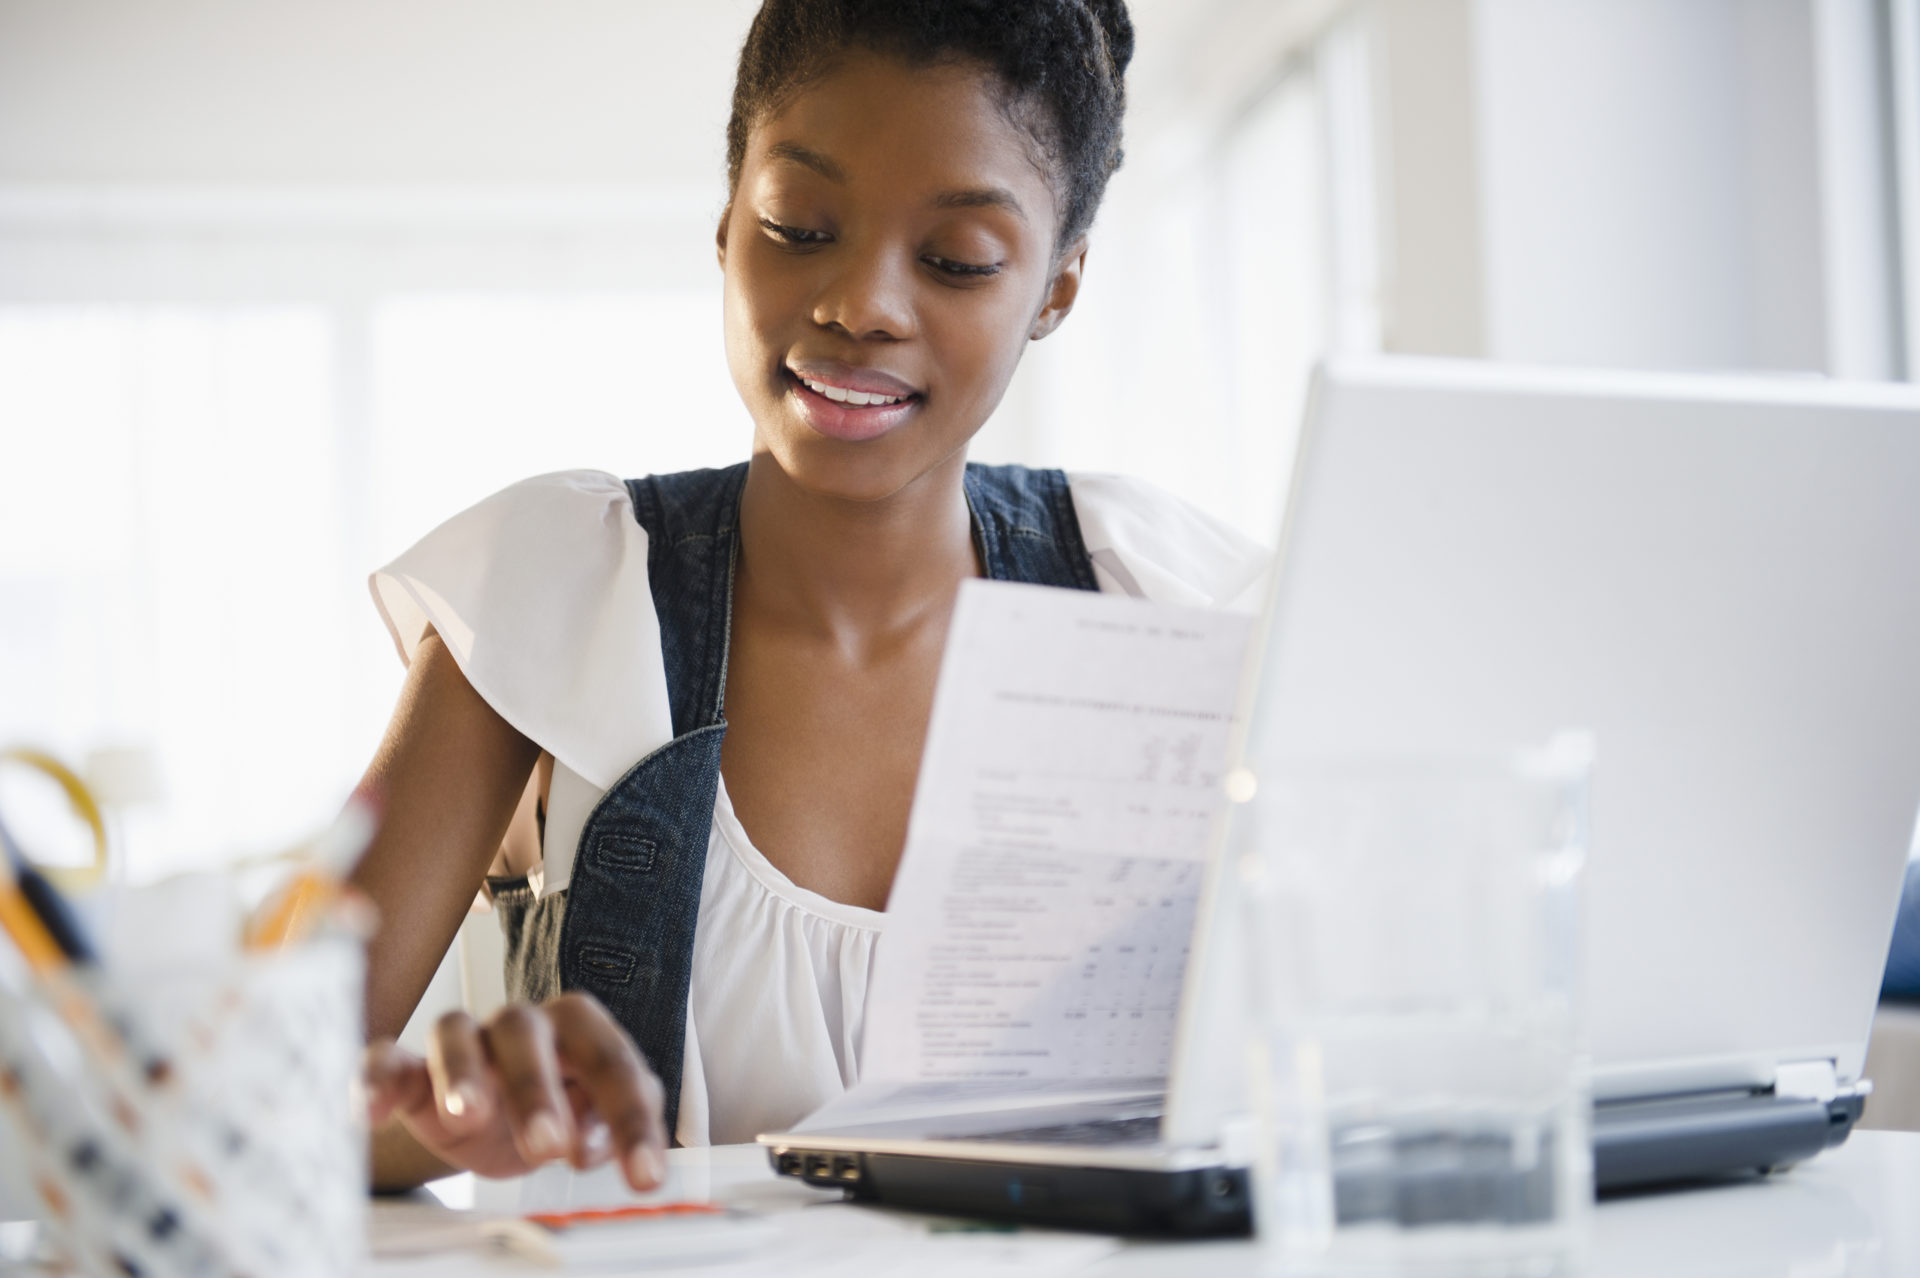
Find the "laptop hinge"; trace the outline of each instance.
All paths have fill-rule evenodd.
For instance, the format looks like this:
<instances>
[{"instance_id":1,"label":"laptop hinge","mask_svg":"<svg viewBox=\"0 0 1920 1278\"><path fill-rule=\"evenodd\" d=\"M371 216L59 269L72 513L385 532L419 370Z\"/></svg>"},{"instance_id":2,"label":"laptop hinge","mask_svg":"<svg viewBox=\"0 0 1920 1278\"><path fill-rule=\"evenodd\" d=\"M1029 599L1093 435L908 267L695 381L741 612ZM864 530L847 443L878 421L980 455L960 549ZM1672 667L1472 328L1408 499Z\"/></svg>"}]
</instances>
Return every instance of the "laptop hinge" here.
<instances>
[{"instance_id":1,"label":"laptop hinge","mask_svg":"<svg viewBox=\"0 0 1920 1278\"><path fill-rule=\"evenodd\" d=\"M1814 1060L1786 1062L1777 1065L1774 1086L1774 1095L1785 1098L1809 1099L1825 1102L1833 1100L1841 1091L1834 1060L1823 1058Z\"/></svg>"}]
</instances>

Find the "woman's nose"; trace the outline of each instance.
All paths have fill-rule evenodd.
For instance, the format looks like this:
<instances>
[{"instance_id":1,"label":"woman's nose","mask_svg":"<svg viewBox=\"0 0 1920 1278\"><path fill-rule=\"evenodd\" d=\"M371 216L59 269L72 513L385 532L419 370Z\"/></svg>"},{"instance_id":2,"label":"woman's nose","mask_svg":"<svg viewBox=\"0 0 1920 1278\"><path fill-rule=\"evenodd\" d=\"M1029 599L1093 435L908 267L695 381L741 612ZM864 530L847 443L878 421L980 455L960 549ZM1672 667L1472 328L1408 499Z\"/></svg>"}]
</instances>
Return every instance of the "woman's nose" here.
<instances>
[{"instance_id":1,"label":"woman's nose","mask_svg":"<svg viewBox=\"0 0 1920 1278\"><path fill-rule=\"evenodd\" d=\"M860 339L899 340L912 336L914 327L910 293L912 284L910 263L894 260L891 254L876 251L839 254L834 269L816 298L812 316L816 324Z\"/></svg>"}]
</instances>

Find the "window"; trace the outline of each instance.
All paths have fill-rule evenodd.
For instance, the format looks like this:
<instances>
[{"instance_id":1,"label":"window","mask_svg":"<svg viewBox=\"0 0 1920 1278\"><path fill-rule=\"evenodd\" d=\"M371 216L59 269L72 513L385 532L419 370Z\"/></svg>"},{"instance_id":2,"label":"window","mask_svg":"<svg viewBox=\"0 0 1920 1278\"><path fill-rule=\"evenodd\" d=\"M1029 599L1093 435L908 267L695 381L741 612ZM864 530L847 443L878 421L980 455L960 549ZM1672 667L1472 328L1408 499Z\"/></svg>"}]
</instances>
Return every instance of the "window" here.
<instances>
[{"instance_id":1,"label":"window","mask_svg":"<svg viewBox=\"0 0 1920 1278\"><path fill-rule=\"evenodd\" d=\"M0 304L0 418L6 434L0 477L0 741L38 743L79 764L88 759L155 776L158 800L118 812L130 878L142 880L283 848L325 820L354 782L378 740L403 673L366 592L366 574L448 516L513 480L559 468L596 468L629 474L729 463L746 455L752 427L729 381L721 345L718 282L586 291L524 271L511 289L419 289L405 270L389 290L377 278L286 288L284 301L35 302ZM12 813L38 848L78 848L58 802L3 778ZM203 250L186 240L153 250L173 258Z\"/></svg>"}]
</instances>

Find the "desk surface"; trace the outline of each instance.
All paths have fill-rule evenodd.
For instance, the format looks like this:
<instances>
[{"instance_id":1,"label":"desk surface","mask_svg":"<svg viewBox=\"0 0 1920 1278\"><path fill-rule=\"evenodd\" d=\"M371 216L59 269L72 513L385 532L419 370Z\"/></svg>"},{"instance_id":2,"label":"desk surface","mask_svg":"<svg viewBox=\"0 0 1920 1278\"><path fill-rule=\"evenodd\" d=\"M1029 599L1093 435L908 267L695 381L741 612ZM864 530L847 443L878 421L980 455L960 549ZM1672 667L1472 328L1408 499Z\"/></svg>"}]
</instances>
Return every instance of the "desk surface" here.
<instances>
[{"instance_id":1,"label":"desk surface","mask_svg":"<svg viewBox=\"0 0 1920 1278\"><path fill-rule=\"evenodd\" d=\"M1596 1208L1593 1278L1780 1275L1784 1278L1882 1278L1920 1273L1920 1133L1864 1131L1818 1159L1771 1178L1607 1201ZM760 1149L738 1145L710 1150L675 1150L668 1196L740 1206L776 1218L780 1241L755 1258L683 1271L711 1278L758 1273L794 1275L898 1272L910 1266L916 1278L994 1271L1027 1274L1256 1275L1261 1267L1252 1242L1136 1243L1043 1231L1007 1233L945 1232L933 1218L859 1206L773 1176ZM610 1172L578 1178L552 1168L524 1182L487 1183L459 1177L433 1187L438 1200L376 1203L374 1211L375 1258L365 1272L372 1278L417 1278L527 1270L484 1257L477 1234L478 1217L515 1211L526 1193L546 1208L618 1200ZM633 1271L655 1276L680 1271L647 1268Z\"/></svg>"}]
</instances>

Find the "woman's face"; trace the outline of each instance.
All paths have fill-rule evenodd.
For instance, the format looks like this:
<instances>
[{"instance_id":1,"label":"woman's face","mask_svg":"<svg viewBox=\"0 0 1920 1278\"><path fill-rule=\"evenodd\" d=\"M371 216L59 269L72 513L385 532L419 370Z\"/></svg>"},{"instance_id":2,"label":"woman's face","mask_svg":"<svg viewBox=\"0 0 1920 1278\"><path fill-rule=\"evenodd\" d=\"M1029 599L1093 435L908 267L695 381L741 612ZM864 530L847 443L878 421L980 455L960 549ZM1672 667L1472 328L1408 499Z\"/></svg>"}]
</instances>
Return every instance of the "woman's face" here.
<instances>
[{"instance_id":1,"label":"woman's face","mask_svg":"<svg viewBox=\"0 0 1920 1278\"><path fill-rule=\"evenodd\" d=\"M795 483L818 494L872 502L895 494L961 451L1002 398L1026 342L1051 330L1070 308L1079 278L1081 250L1072 246L1056 266L1054 196L1027 135L1005 117L986 72L961 63L914 68L880 55L855 51L754 128L717 242L725 279L726 346L732 376L756 424L756 450L768 450Z\"/></svg>"}]
</instances>

